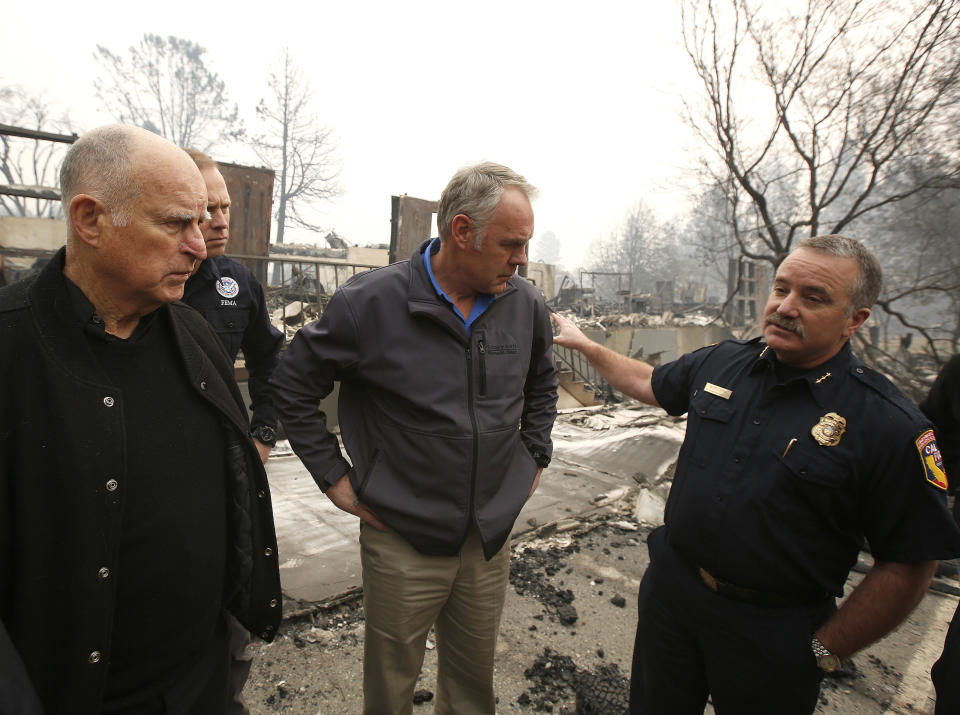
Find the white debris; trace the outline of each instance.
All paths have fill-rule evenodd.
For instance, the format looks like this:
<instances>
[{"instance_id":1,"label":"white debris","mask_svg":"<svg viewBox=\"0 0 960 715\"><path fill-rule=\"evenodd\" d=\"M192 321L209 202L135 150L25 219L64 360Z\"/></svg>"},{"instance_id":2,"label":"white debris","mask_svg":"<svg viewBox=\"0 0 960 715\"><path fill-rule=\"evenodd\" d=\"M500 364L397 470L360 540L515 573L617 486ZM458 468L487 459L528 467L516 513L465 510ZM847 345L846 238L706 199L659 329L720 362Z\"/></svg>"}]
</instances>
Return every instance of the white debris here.
<instances>
[{"instance_id":1,"label":"white debris","mask_svg":"<svg viewBox=\"0 0 960 715\"><path fill-rule=\"evenodd\" d=\"M606 493L599 495L592 500L593 503L600 506L612 503L627 495L628 490L625 486L620 488L614 489Z\"/></svg>"},{"instance_id":2,"label":"white debris","mask_svg":"<svg viewBox=\"0 0 960 715\"><path fill-rule=\"evenodd\" d=\"M646 526L658 526L662 524L664 519L665 500L660 496L651 490L641 489L638 493L633 515L638 522Z\"/></svg>"}]
</instances>

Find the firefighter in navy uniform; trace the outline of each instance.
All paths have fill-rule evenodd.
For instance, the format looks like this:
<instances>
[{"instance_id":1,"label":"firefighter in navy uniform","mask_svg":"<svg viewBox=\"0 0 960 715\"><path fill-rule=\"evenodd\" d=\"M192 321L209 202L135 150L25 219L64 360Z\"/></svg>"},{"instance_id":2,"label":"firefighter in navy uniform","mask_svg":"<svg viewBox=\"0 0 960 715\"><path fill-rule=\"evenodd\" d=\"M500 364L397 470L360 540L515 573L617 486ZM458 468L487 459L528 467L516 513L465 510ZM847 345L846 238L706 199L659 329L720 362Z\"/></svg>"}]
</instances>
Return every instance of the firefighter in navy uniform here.
<instances>
[{"instance_id":1,"label":"firefighter in navy uniform","mask_svg":"<svg viewBox=\"0 0 960 715\"><path fill-rule=\"evenodd\" d=\"M614 387L676 415L688 412L687 431L665 513L665 525L648 537L651 562L640 587L631 691L631 713L701 713L709 696L718 714L813 713L823 674L900 623L925 593L938 560L960 554L960 533L945 506L946 479L931 423L885 379L862 364L851 352L848 339L865 320L880 290L881 274L875 259L858 243L837 235L804 240L780 265L765 312L764 341L728 341L685 355L656 369L591 343L570 321L556 315L561 330L555 341L581 350ZM876 564L839 609L835 605L865 538L869 541Z\"/></svg>"},{"instance_id":2,"label":"firefighter in navy uniform","mask_svg":"<svg viewBox=\"0 0 960 715\"><path fill-rule=\"evenodd\" d=\"M278 362L278 356L283 344L283 334L271 324L262 286L246 266L224 255L229 236L229 215L230 199L225 182L214 161L203 153L190 149L186 151L193 158L206 182L210 217L203 227L208 256L187 282L182 300L202 313L218 334L230 358L234 361L242 348L248 375L248 386L251 399L251 435L264 463L276 441L277 413L270 395L268 382Z\"/></svg>"}]
</instances>

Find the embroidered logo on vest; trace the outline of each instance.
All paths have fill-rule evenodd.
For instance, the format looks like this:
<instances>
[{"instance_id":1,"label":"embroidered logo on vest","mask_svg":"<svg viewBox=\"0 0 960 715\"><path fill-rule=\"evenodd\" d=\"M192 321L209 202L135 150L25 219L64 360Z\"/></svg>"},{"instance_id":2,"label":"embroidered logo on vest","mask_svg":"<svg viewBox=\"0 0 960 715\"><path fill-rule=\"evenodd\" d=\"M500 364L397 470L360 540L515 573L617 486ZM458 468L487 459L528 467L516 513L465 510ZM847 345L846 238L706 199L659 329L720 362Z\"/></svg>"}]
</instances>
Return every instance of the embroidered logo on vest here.
<instances>
[{"instance_id":1,"label":"embroidered logo on vest","mask_svg":"<svg viewBox=\"0 0 960 715\"><path fill-rule=\"evenodd\" d=\"M219 294L225 298L235 298L239 292L239 284L233 278L224 276L216 281L216 289Z\"/></svg>"}]
</instances>

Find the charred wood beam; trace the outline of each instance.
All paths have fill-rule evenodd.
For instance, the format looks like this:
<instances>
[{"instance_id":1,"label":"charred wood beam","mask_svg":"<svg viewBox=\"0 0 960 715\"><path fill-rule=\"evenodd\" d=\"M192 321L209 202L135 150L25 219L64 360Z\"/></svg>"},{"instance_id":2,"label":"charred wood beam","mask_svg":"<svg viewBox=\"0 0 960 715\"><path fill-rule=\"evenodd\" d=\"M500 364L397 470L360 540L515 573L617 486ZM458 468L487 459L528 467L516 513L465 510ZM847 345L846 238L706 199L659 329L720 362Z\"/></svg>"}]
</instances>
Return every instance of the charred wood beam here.
<instances>
[{"instance_id":1,"label":"charred wood beam","mask_svg":"<svg viewBox=\"0 0 960 715\"><path fill-rule=\"evenodd\" d=\"M78 134L66 135L29 129L0 123L0 134L30 139L41 140L73 144L78 138Z\"/></svg>"},{"instance_id":2,"label":"charred wood beam","mask_svg":"<svg viewBox=\"0 0 960 715\"><path fill-rule=\"evenodd\" d=\"M8 185L0 184L0 194L35 199L54 200L58 201L62 199L58 191L51 189L38 189L22 188Z\"/></svg>"}]
</instances>

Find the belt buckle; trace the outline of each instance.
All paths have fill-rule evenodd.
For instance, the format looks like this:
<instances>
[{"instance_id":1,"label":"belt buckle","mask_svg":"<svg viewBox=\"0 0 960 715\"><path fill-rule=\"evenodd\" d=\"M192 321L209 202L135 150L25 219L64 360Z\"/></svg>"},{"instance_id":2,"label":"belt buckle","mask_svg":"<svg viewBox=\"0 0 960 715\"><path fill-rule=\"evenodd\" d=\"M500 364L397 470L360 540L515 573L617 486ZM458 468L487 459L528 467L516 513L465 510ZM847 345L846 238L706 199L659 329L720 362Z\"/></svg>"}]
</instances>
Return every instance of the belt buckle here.
<instances>
[{"instance_id":1,"label":"belt buckle","mask_svg":"<svg viewBox=\"0 0 960 715\"><path fill-rule=\"evenodd\" d=\"M698 572L700 577L703 582L711 591L715 592L719 591L718 585L716 579L707 571L703 568L699 566Z\"/></svg>"}]
</instances>

